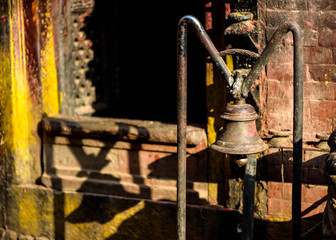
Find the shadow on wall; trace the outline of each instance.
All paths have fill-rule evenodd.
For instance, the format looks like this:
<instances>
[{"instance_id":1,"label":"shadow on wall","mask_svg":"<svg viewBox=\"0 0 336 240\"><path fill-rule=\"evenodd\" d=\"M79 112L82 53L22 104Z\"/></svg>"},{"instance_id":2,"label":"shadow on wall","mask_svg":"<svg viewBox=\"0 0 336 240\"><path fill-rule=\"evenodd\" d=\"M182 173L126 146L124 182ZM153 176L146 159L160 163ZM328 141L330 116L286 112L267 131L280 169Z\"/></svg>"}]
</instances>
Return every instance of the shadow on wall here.
<instances>
[{"instance_id":1,"label":"shadow on wall","mask_svg":"<svg viewBox=\"0 0 336 240\"><path fill-rule=\"evenodd\" d=\"M260 180L272 181L277 182L292 182L293 176L293 152L289 150L279 150L278 152L274 153L264 156L260 162L258 169L260 173ZM302 184L326 185L325 173L324 173L326 165L325 159L328 154L325 154L317 152L313 152L315 156L307 160L302 163ZM311 153L306 151L304 155L305 158L309 157L308 154Z\"/></svg>"},{"instance_id":2,"label":"shadow on wall","mask_svg":"<svg viewBox=\"0 0 336 240\"><path fill-rule=\"evenodd\" d=\"M132 183L138 187L138 192L129 191L129 189L122 179L103 170L112 161L108 157L109 150L115 146L116 142L112 139L106 139L110 144L100 148L98 153L92 154L85 150L85 144L82 138L69 136L70 145L69 149L80 166L75 177L77 179L85 179L77 191L82 197L80 201L75 204L71 203L67 193L60 192L72 181L64 182L65 177L61 171L71 171L74 166L66 166L70 169L61 169L53 159L48 159L48 164L54 166L44 166L48 169L54 169L50 172L56 176L52 181L52 189L59 189L54 191L54 213L55 239L68 239L69 237L87 239L176 239L176 204L163 198L156 201L149 200L153 197L152 188L146 185L146 181L159 179L176 180L177 164L176 154L160 158L148 165L150 172L147 179L141 175L141 165L139 153L140 142L128 141L131 145L130 150L127 150L127 158ZM240 215L236 212L229 211L220 207L205 206L208 202L199 196L197 191L193 191L193 181L206 182L207 169L206 160L206 149L197 153L198 157L192 156L188 158L188 182L190 189L188 196L195 205L188 205L188 239L222 239L229 235L231 240L237 237L237 224L240 220ZM118 124L120 132L115 135L125 135L125 131L130 132L130 128L139 127L120 122ZM80 132L84 132L80 125L74 127ZM96 194L93 190L99 188L107 188L98 190L101 194ZM142 128L145 137L149 135L146 129ZM141 140L146 142L146 138Z\"/></svg>"},{"instance_id":3,"label":"shadow on wall","mask_svg":"<svg viewBox=\"0 0 336 240\"><path fill-rule=\"evenodd\" d=\"M303 159L307 159L302 164L302 210L301 214L302 218L302 234L312 228L314 229L311 233L306 235L305 239L323 239L322 232L322 220L324 207L328 199L326 188L327 182L325 175L326 159L327 153L308 150L303 151ZM286 183L292 183L293 175L293 152L289 150L279 149L279 151L265 156L259 161L258 169L259 173L258 180L279 183L283 183L282 190L277 197L278 197L280 201L284 199L291 205L291 196L292 194L291 184ZM287 230L291 228L291 222L283 222L284 226L287 226ZM291 206L285 206L291 210ZM272 204L276 202L275 200ZM275 224L276 226L280 224Z\"/></svg>"},{"instance_id":4,"label":"shadow on wall","mask_svg":"<svg viewBox=\"0 0 336 240\"><path fill-rule=\"evenodd\" d=\"M255 239L291 239L291 234L292 222L287 220L291 218L291 205L293 169L292 151L283 149L277 150L274 149L273 153L268 154L258 160L255 206L255 216L256 220L255 229ZM324 171L326 166L325 161L327 154L315 151L304 150L304 159L308 159L302 165L302 209L301 213L302 219L302 234L314 227L313 233L307 235L305 239L322 239L322 231L321 224L323 212L328 198L327 193L327 183ZM236 209L242 211L242 202L243 182L245 167L238 167L235 163L231 164L230 187L230 198L228 204L230 208Z\"/></svg>"},{"instance_id":5,"label":"shadow on wall","mask_svg":"<svg viewBox=\"0 0 336 240\"><path fill-rule=\"evenodd\" d=\"M148 177L142 177L139 150L139 142L130 141L131 149L126 151L130 174L133 178L131 182L138 186L138 192L131 191L122 184L124 180L103 170L111 161L108 157L109 149L116 145L116 141L112 139L107 139L111 145L101 147L95 155L81 148L86 145L82 137L69 137L70 146L78 146L69 148L80 167L75 178L85 179L77 190L82 197L74 204L66 193L61 192L63 181L61 175L52 181L54 192L54 213L55 239L68 239L69 237L87 239L176 239L176 208L175 203L162 198L157 201L150 200L153 196L152 188L146 185L146 181L151 180L169 179L176 180L176 156L170 156L157 159L148 165L149 172ZM241 221L241 215L236 211L230 211L222 207L209 206L207 201L195 193L189 195L196 205L188 205L187 216L187 229L188 239L241 239L236 229ZM259 170L258 180L278 182L291 182L292 151L281 151L266 156L259 161ZM289 239L290 235L291 221L280 222L275 219L256 220L255 227L255 239ZM206 171L207 167L206 150L197 153L205 157L199 162L192 155L188 160L188 178L190 186L195 182L207 182ZM307 173L303 179L303 184L318 184L311 178L316 175L320 185L325 183L323 172L324 168L324 155L310 159L302 165ZM321 220L321 214L305 217L326 201L325 197L312 204L302 212L303 219L303 231L305 231ZM130 131L135 126L120 122L118 122L120 131ZM104 194L95 194L92 189L105 187L107 188L98 190ZM57 165L52 167L56 176L59 172ZM243 167L238 170L232 169L232 172L244 172ZM305 239L320 239L313 233L314 238L310 237ZM116 134L122 136L125 132L120 132ZM53 159L49 159L50 164L54 164ZM141 130L147 132L146 127ZM317 228L317 233L322 232Z\"/></svg>"},{"instance_id":6,"label":"shadow on wall","mask_svg":"<svg viewBox=\"0 0 336 240\"><path fill-rule=\"evenodd\" d=\"M100 239L107 239L116 233L119 227L126 219L135 215L145 207L145 203L136 201L124 202L117 199L111 199L107 197L100 197L95 194L90 194L87 190L104 187L107 188L101 191L108 193L135 198L145 198L150 199L151 193L149 188L140 188L140 194L134 194L124 190L122 185L118 184L110 185L99 184L99 180L119 183L120 179L115 177L111 174L105 174L100 172L111 162L107 159L108 149L101 147L98 154L87 154L82 147L73 148L69 147L81 167L81 171L78 172L76 177L87 179L82 183L81 187L77 189L77 192L84 193L80 205L67 215L65 208L65 194L55 194L54 208L55 210L55 217L54 221L55 227L55 239L66 239L65 229L66 221L75 224L92 223L96 222L100 224L105 224L108 229L105 233L105 235L110 232L111 236L105 236ZM128 156L131 173L136 174L140 173L138 160L138 156L134 155L130 151ZM70 138L70 145L77 145L79 141L81 146L85 146L81 138ZM131 127L122 123L118 123L123 132ZM55 184L53 182L53 188L60 189L64 187L59 185L60 181ZM143 184L143 180L138 178L133 180L138 184ZM93 231L90 235L94 236L100 233ZM112 141L112 148L116 142ZM98 179L98 181L92 181L92 179ZM53 162L50 158L48 162ZM77 128L81 128L78 124ZM121 132L116 135L121 135Z\"/></svg>"},{"instance_id":7,"label":"shadow on wall","mask_svg":"<svg viewBox=\"0 0 336 240\"><path fill-rule=\"evenodd\" d=\"M132 198L123 198L104 196L98 196L94 194L85 194L82 199L79 206L68 214L65 213L64 206L59 205L55 208L63 212L63 218L58 214L59 219L55 219L57 226L63 225L63 228L56 228L55 234L60 240L59 236L64 236L64 225L68 222L75 225L89 223L93 224L98 223L103 224L104 231L92 229L91 236L100 239L96 236L101 236L102 239L176 239L176 208L175 204L167 202L162 202L158 203L150 200L145 200L139 195L127 192L126 189L116 189ZM237 225L241 222L241 217L238 212L223 210L223 208L210 208L206 206L189 206L188 211L188 239L221 239L230 236L230 239L240 239L237 229ZM269 221L261 220L256 220L255 229L255 239L287 239L291 237L291 221L279 222L273 219ZM303 231L307 230L321 220L322 214L316 215L303 219ZM303 217L327 200L323 197L321 200L314 203L308 208L301 213ZM317 157L306 163L305 166L311 168L315 167L320 164L324 157ZM321 239L321 227L317 227L315 232L305 239ZM171 161L173 159L168 158L166 159L159 159L150 166L157 166L161 162ZM88 182L84 182L82 186L78 191L85 191ZM92 158L96 161L106 161L102 155L99 155L102 159ZM153 171L150 175L151 177L164 177L158 175ZM151 194L149 189L145 194L149 199ZM277 175L273 175L274 178L267 178L273 181L277 179ZM174 179L174 175L163 176ZM135 160L133 153L132 158L133 165ZM286 156L291 154L285 152ZM63 233L58 231L63 229ZM105 166L104 163L99 166Z\"/></svg>"}]
</instances>

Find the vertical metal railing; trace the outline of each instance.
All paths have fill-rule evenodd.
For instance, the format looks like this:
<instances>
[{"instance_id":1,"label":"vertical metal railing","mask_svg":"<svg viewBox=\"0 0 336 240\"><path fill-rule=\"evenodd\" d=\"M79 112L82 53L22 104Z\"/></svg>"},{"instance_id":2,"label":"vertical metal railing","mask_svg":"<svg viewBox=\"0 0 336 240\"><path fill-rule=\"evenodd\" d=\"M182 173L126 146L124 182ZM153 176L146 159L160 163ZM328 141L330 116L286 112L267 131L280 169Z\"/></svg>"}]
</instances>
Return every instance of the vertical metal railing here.
<instances>
[{"instance_id":1,"label":"vertical metal railing","mask_svg":"<svg viewBox=\"0 0 336 240\"><path fill-rule=\"evenodd\" d=\"M187 15L180 20L178 27L178 49L177 53L178 71L177 75L178 81L177 106L178 110L177 116L178 120L178 147L177 151L178 159L177 203L177 224L178 240L186 240L186 137L187 115L187 27L190 23L204 47L206 48L214 62L224 77L228 85L232 90L231 94L235 96L240 96L246 98L254 82L273 54L283 38L288 32L292 32L294 40L294 115L293 156L294 160L293 169L292 204L293 226L293 239L299 239L301 234L301 210L302 146L303 104L303 47L300 27L295 23L286 23L280 26L263 52L261 56L251 70L247 77L244 81L241 88L232 88L234 82L230 71L224 61L200 23L195 17ZM254 190L253 193L253 198L250 190L249 199L244 200L248 206L252 205L251 209L244 205L244 218L248 217L243 225L247 239L252 239L253 227L253 208ZM249 158L255 162L247 166L246 172L249 176L245 184L251 188L254 183L256 162L255 157L250 155Z\"/></svg>"},{"instance_id":2,"label":"vertical metal railing","mask_svg":"<svg viewBox=\"0 0 336 240\"><path fill-rule=\"evenodd\" d=\"M188 24L190 24L203 45L207 50L227 82L230 87L233 83L233 79L230 71L201 24L194 16L186 15L180 21L178 27L178 48L177 53L178 57L177 60L178 70L177 76L178 82L177 91L178 89L177 98L177 107L178 111L177 115L178 121L178 147L177 151L178 159L177 204L177 224L178 240L186 240L186 136L187 114L187 30Z\"/></svg>"},{"instance_id":3,"label":"vertical metal railing","mask_svg":"<svg viewBox=\"0 0 336 240\"><path fill-rule=\"evenodd\" d=\"M246 79L243 83L242 90L242 96L247 97L252 85L262 69L263 69L281 42L285 35L289 32L293 33L294 47L294 78L293 82L294 90L294 99L293 126L294 130L293 137L293 173L292 196L292 217L293 239L300 239L301 233L301 201L302 169L302 146L303 124L303 49L301 29L297 23L286 23L279 27L267 46L256 63L252 68Z\"/></svg>"},{"instance_id":4,"label":"vertical metal railing","mask_svg":"<svg viewBox=\"0 0 336 240\"><path fill-rule=\"evenodd\" d=\"M255 154L251 154L246 157L248 157L248 161L245 168L244 184L243 203L243 208L242 231L242 239L247 240L252 240L253 238L254 215L254 205L255 187L255 183L257 164L257 155Z\"/></svg>"}]
</instances>

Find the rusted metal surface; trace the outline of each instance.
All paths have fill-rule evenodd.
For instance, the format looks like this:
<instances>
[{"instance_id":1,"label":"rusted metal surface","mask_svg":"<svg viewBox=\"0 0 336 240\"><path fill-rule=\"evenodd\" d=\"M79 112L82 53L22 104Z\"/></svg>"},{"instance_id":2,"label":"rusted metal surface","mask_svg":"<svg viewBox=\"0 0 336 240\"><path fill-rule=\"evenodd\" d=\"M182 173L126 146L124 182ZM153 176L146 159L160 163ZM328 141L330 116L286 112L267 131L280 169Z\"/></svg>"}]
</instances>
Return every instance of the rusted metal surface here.
<instances>
[{"instance_id":1,"label":"rusted metal surface","mask_svg":"<svg viewBox=\"0 0 336 240\"><path fill-rule=\"evenodd\" d=\"M228 85L231 86L233 82L233 77L232 79L231 73L224 61L219 54L218 50L216 48L213 44L211 40L199 21L195 17L191 16L185 16L180 20L178 30L178 61L179 59L178 66L183 65L182 63L187 60L187 45L186 41L187 27L188 24L191 24L196 34L200 40L202 44L207 50L217 66L224 77ZM184 71L178 71L182 73Z\"/></svg>"},{"instance_id":2,"label":"rusted metal surface","mask_svg":"<svg viewBox=\"0 0 336 240\"><path fill-rule=\"evenodd\" d=\"M225 52L219 53L214 46L197 19L191 16L185 16L180 21L178 31L178 143L178 217L178 240L185 240L185 220L186 216L185 209L185 185L186 165L185 161L186 155L185 150L186 144L185 140L186 132L186 104L187 98L186 94L187 86L187 50L186 48L187 24L191 23L196 33L225 78L233 96L237 99L236 104L229 106L223 117L228 121L224 132L219 138L216 143L210 146L215 150L225 153L234 154L250 154L263 151L268 148L262 141L257 133L255 121L258 117L257 113L249 107L242 107L254 82L257 78L260 72L265 66L287 32L292 31L294 38L294 128L293 140L294 150L292 202L293 226L293 239L299 239L301 234L301 181L302 175L301 171L302 165L302 129L303 107L303 51L301 33L300 27L295 23L286 23L279 28L262 54L245 79L242 78L241 74L237 74L234 82L232 78L232 74L225 64L221 56L226 54ZM248 20L231 26L226 30L228 34L236 33L248 35L256 29L248 27L253 25L252 21L247 27L242 27L241 24L245 25ZM246 234L252 236L252 231L249 227ZM253 55L246 51L240 51L246 55Z\"/></svg>"},{"instance_id":3,"label":"rusted metal surface","mask_svg":"<svg viewBox=\"0 0 336 240\"><path fill-rule=\"evenodd\" d=\"M259 51L260 47L260 45L258 39L258 29L259 23L255 20L253 20L254 16L255 15L251 12L246 12L246 8L242 11L241 10L231 13L228 15L228 19L233 23L227 27L224 32L224 35L229 37L234 36L233 40L230 45L236 46L236 42L241 42L239 41L247 42L245 41L250 42L255 50ZM243 61L239 60L240 64L243 64L244 60ZM238 36L239 40L235 38ZM238 67L241 68L243 67Z\"/></svg>"},{"instance_id":4,"label":"rusted metal surface","mask_svg":"<svg viewBox=\"0 0 336 240\"><path fill-rule=\"evenodd\" d=\"M257 78L268 62L270 58L275 52L277 48L281 42L284 36L290 31L293 33L294 39L294 63L295 67L294 69L295 73L294 77L294 81L302 80L303 55L303 48L300 28L297 23L286 23L279 27L275 34L273 36L269 43L264 50L259 59L256 63L252 68L249 74L244 82L244 87L243 85L242 93L243 97L247 97L248 93L250 90L254 82Z\"/></svg>"},{"instance_id":5,"label":"rusted metal surface","mask_svg":"<svg viewBox=\"0 0 336 240\"><path fill-rule=\"evenodd\" d=\"M241 22L235 23L226 28L224 32L224 35L250 35L255 33L256 29L256 21L247 20Z\"/></svg>"},{"instance_id":6,"label":"rusted metal surface","mask_svg":"<svg viewBox=\"0 0 336 240\"><path fill-rule=\"evenodd\" d=\"M262 69L263 69L281 42L283 38L289 31L292 32L294 41L294 79L293 83L294 87L294 114L293 155L293 183L292 194L293 192L292 203L293 229L293 239L299 239L301 234L301 195L302 173L302 133L303 127L302 123L303 119L303 48L301 30L297 23L290 22L282 25L278 29L263 52L260 58L252 68L246 79L243 83L242 90L242 97L247 97L250 90L254 82L257 78Z\"/></svg>"},{"instance_id":7,"label":"rusted metal surface","mask_svg":"<svg viewBox=\"0 0 336 240\"><path fill-rule=\"evenodd\" d=\"M230 71L215 47L199 21L194 16L184 16L180 21L178 27L178 34L177 38L178 42L177 71L177 78L178 82L177 89L177 110L178 132L177 136L178 142L178 150L177 148L178 160L177 203L177 232L179 240L184 240L186 237L186 135L187 113L187 38L187 25L191 24L198 37L203 45L207 50L227 82L230 87L233 83L233 79Z\"/></svg>"},{"instance_id":8,"label":"rusted metal surface","mask_svg":"<svg viewBox=\"0 0 336 240\"><path fill-rule=\"evenodd\" d=\"M238 158L240 159L236 159L234 160L236 164L240 167L245 166L247 164L248 160L248 158Z\"/></svg>"},{"instance_id":9,"label":"rusted metal surface","mask_svg":"<svg viewBox=\"0 0 336 240\"><path fill-rule=\"evenodd\" d=\"M221 51L219 53L222 57L226 55L231 55L238 54L249 57L254 59L258 59L260 56L259 54L249 50L241 49L229 49Z\"/></svg>"},{"instance_id":10,"label":"rusted metal surface","mask_svg":"<svg viewBox=\"0 0 336 240\"><path fill-rule=\"evenodd\" d=\"M256 127L255 120L259 117L252 106L248 104L235 104L231 105L228 105L225 112L221 117L226 120L226 127L215 143L210 146L213 150L228 154L239 155L251 154L260 152L265 151L268 147L260 138L257 132Z\"/></svg>"}]
</instances>

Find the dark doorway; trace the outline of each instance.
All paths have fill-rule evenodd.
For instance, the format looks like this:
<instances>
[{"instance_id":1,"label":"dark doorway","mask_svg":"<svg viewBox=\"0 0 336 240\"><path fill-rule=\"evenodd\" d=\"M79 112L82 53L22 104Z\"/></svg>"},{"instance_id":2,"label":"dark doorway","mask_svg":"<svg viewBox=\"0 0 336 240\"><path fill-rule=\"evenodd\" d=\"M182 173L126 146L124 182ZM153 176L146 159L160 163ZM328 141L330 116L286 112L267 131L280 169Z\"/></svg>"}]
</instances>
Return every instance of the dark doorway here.
<instances>
[{"instance_id":1,"label":"dark doorway","mask_svg":"<svg viewBox=\"0 0 336 240\"><path fill-rule=\"evenodd\" d=\"M100 116L155 120L166 122L176 122L176 32L179 19L186 14L191 14L195 16L203 23L204 17L203 0L141 1L130 1L118 0L112 1L96 0L95 8L91 17L87 19L86 33L93 42L93 47L95 54L95 59L90 64L91 71L89 76L93 81L96 88L97 102L99 107L95 115ZM190 29L188 39L188 122L206 124L205 71L205 51Z\"/></svg>"}]
</instances>

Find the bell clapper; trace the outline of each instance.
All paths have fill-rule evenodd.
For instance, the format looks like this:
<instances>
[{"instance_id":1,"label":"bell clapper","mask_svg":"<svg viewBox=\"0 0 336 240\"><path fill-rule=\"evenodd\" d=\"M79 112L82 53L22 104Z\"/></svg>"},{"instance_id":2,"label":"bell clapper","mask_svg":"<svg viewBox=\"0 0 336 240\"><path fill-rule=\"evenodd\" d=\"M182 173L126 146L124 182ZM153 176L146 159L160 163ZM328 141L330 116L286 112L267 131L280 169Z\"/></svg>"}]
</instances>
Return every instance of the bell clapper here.
<instances>
[{"instance_id":1,"label":"bell clapper","mask_svg":"<svg viewBox=\"0 0 336 240\"><path fill-rule=\"evenodd\" d=\"M235 163L240 167L242 167L246 165L248 161L248 158L247 157L243 158L235 159Z\"/></svg>"}]
</instances>

